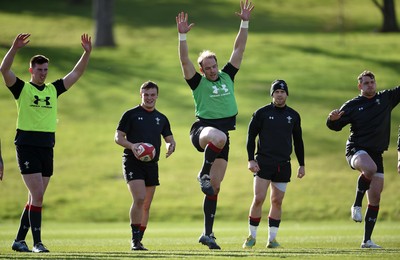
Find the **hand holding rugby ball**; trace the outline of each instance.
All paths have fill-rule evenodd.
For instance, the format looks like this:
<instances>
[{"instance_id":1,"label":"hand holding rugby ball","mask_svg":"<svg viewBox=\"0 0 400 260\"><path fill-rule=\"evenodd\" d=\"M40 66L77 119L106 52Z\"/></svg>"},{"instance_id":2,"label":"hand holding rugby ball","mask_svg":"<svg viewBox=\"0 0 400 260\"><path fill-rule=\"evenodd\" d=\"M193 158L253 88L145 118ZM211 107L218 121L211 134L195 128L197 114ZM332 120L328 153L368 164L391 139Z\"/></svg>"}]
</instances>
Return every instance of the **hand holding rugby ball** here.
<instances>
[{"instance_id":1,"label":"hand holding rugby ball","mask_svg":"<svg viewBox=\"0 0 400 260\"><path fill-rule=\"evenodd\" d=\"M136 151L136 153L134 153L135 157L139 160L144 162L148 162L153 160L156 154L156 151L153 145L149 143L141 143L137 146Z\"/></svg>"}]
</instances>

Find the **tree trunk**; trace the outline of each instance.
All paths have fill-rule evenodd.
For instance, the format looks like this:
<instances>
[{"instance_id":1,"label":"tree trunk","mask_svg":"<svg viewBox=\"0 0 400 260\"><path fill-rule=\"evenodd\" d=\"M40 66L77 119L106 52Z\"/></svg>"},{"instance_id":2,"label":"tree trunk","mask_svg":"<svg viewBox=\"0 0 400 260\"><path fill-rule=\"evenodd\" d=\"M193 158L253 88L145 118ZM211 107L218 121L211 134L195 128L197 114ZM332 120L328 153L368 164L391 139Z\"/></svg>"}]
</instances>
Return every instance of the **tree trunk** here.
<instances>
[{"instance_id":1,"label":"tree trunk","mask_svg":"<svg viewBox=\"0 0 400 260\"><path fill-rule=\"evenodd\" d=\"M113 35L113 10L114 0L93 0L93 9L95 20L95 39L94 46L99 47L115 47L115 43Z\"/></svg>"},{"instance_id":2,"label":"tree trunk","mask_svg":"<svg viewBox=\"0 0 400 260\"><path fill-rule=\"evenodd\" d=\"M383 0L383 5L379 4L377 0L373 0L374 4L379 8L382 13L383 17L383 24L380 30L382 32L399 32L399 28L397 24L397 20L394 0Z\"/></svg>"}]
</instances>

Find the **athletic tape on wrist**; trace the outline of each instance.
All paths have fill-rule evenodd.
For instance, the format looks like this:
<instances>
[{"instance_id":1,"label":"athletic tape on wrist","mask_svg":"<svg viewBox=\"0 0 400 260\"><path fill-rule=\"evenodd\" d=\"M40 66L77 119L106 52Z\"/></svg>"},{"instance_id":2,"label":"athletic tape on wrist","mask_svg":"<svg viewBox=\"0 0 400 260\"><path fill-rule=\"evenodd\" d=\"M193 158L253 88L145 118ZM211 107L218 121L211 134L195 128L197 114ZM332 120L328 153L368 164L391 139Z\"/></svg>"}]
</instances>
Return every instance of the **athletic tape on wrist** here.
<instances>
[{"instance_id":1,"label":"athletic tape on wrist","mask_svg":"<svg viewBox=\"0 0 400 260\"><path fill-rule=\"evenodd\" d=\"M241 24L240 27L243 28L248 28L249 26L249 21L245 21L241 20Z\"/></svg>"},{"instance_id":2,"label":"athletic tape on wrist","mask_svg":"<svg viewBox=\"0 0 400 260\"><path fill-rule=\"evenodd\" d=\"M186 33L178 33L179 40L181 41L185 41L186 39Z\"/></svg>"}]
</instances>

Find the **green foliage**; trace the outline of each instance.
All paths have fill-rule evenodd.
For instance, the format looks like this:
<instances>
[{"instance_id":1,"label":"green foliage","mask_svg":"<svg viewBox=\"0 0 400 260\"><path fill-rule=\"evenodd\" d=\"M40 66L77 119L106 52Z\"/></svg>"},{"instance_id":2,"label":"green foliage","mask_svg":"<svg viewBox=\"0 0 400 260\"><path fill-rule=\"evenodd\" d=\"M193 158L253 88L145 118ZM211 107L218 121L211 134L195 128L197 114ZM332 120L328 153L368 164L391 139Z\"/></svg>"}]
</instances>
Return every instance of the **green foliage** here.
<instances>
[{"instance_id":1,"label":"green foliage","mask_svg":"<svg viewBox=\"0 0 400 260\"><path fill-rule=\"evenodd\" d=\"M177 144L177 151L169 158L160 160L160 186L157 190L151 213L151 220L189 221L202 219L202 197L196 177L202 161L202 154L196 152L189 140L188 133L194 117L191 93L182 76L177 53L177 37L175 17L179 11L189 11L189 21L197 24L188 35L188 40L192 61L202 49L211 49L217 53L221 65L229 59L239 24L234 12L239 10L239 0L218 0L197 1L175 0L136 1L118 0L115 4L115 28L116 48L94 48L86 73L72 89L60 97L57 139L55 150L55 172L45 196L44 207L44 220L67 221L127 221L131 198L121 174L121 148L113 142L115 128L123 112L140 102L139 85L149 79L156 81L161 88L157 108L169 117ZM344 1L344 23L337 21L341 14L339 1L330 0L324 1L313 0L255 1L256 6L250 25L249 39L241 69L236 78L237 99L239 106L237 130L231 133L231 148L228 170L219 195L217 225L224 220L241 220L245 223L252 198L252 175L247 169L247 157L245 148L247 124L253 111L271 101L268 93L270 82L277 78L285 78L290 90L289 105L301 113L306 152L306 177L300 180L295 177L297 162L293 154L293 175L284 203L284 220L315 220L348 219L358 174L347 166L344 156L344 147L349 128L337 133L327 129L324 123L329 112L357 94L356 77L364 68L376 72L379 89L389 88L398 84L399 54L398 34L374 34L381 21L380 13L370 1ZM3 5L0 11L0 23L4 24L0 41L0 56L4 57L17 33L28 32L32 34L29 45L18 53L13 64L13 71L22 79L29 80L28 61L33 54L42 53L51 58L48 82L62 77L71 70L81 54L80 35L94 30L90 0L79 6L72 6L66 1L24 1L20 0ZM11 93L3 86L0 90L0 135L5 166L5 175L0 187L0 219L17 221L27 196L15 159L13 140L15 133L16 108ZM391 146L385 157L385 189L382 195L380 218L384 220L400 220L400 203L396 196L399 186L396 162L395 142L400 113L397 107L393 112ZM270 203L265 202L265 217Z\"/></svg>"}]
</instances>

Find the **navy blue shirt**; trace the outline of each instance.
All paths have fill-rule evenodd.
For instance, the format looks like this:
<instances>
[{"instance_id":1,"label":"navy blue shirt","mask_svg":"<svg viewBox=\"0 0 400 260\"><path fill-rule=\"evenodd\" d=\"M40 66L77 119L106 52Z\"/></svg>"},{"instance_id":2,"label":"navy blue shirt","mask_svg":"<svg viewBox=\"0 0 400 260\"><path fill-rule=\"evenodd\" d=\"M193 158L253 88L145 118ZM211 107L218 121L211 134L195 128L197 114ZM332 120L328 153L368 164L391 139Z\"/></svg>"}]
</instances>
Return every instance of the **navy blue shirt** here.
<instances>
[{"instance_id":1,"label":"navy blue shirt","mask_svg":"<svg viewBox=\"0 0 400 260\"><path fill-rule=\"evenodd\" d=\"M172 135L170 124L166 116L155 109L152 111L148 111L139 105L125 112L120 120L118 125L117 130L124 132L128 141L132 143L138 143L143 142L152 144L156 150L156 155L153 160L153 162L157 162L159 158L160 153L161 141L161 134L164 138L171 135ZM133 154L132 150L124 148L124 156L132 156Z\"/></svg>"},{"instance_id":2,"label":"navy blue shirt","mask_svg":"<svg viewBox=\"0 0 400 260\"><path fill-rule=\"evenodd\" d=\"M280 107L276 107L272 103L260 108L255 112L254 112L248 127L247 146L248 160L254 160L254 153L256 157L257 162L283 162L290 161L290 156L292 152L292 140L294 144L296 157L300 166L304 166L304 145L302 137L301 120L300 115L294 110L288 106ZM258 135L257 150L255 153L255 140Z\"/></svg>"},{"instance_id":3,"label":"navy blue shirt","mask_svg":"<svg viewBox=\"0 0 400 260\"><path fill-rule=\"evenodd\" d=\"M330 121L328 116L326 124L332 130L339 131L348 124L350 124L350 134L346 143L346 154L354 147L371 151L382 152L388 149L390 137L391 113L393 109L400 101L400 86L389 90L380 91L372 98L367 98L360 95L346 102L340 109L340 111L345 111L341 118L335 121Z\"/></svg>"}]
</instances>

